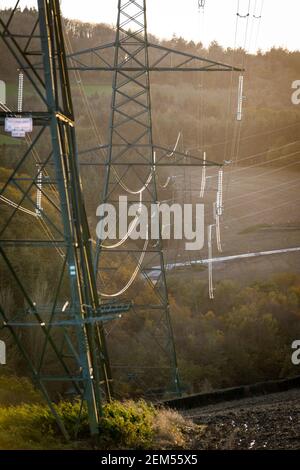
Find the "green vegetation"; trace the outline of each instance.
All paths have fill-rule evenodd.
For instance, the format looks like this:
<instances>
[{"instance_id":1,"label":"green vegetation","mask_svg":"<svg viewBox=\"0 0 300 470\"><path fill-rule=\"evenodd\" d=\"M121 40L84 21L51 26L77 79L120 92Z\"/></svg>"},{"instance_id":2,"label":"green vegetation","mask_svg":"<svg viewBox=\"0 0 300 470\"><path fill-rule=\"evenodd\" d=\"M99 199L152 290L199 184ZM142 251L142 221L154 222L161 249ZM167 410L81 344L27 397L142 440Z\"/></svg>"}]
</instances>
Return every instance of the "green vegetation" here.
<instances>
[{"instance_id":1,"label":"green vegetation","mask_svg":"<svg viewBox=\"0 0 300 470\"><path fill-rule=\"evenodd\" d=\"M33 449L62 448L70 445L63 441L53 416L48 407L43 404L25 404L12 407L0 408L0 449ZM114 402L104 406L104 414L101 424L99 441L96 445L100 448L110 448L114 447L125 448L141 448L150 446L153 438L153 427L155 412L153 408L142 402L130 402L124 403ZM77 423L80 403L62 402L56 406L57 413L63 420L72 442L77 442L77 446L85 447L93 445L89 441L89 429L86 409L82 411L80 423Z\"/></svg>"},{"instance_id":2,"label":"green vegetation","mask_svg":"<svg viewBox=\"0 0 300 470\"><path fill-rule=\"evenodd\" d=\"M7 134L0 134L0 145L14 145L18 146L20 144L20 140L19 140L16 138L9 137L11 136Z\"/></svg>"},{"instance_id":3,"label":"green vegetation","mask_svg":"<svg viewBox=\"0 0 300 470\"><path fill-rule=\"evenodd\" d=\"M205 282L194 280L185 281L173 276L169 282L171 294L175 301L173 319L182 376L189 392L252 383L265 380L280 378L299 373L296 367L291 364L291 342L300 336L300 277L292 274L280 274L264 282L257 282L245 287L231 281L224 281L218 284L213 302L207 298L207 286Z\"/></svg>"},{"instance_id":4,"label":"green vegetation","mask_svg":"<svg viewBox=\"0 0 300 470\"><path fill-rule=\"evenodd\" d=\"M246 286L229 280L218 283L214 303L207 299L207 283L198 280L198 274L206 267L194 266L189 275L185 270L169 275L171 312L184 391L189 393L285 377L299 372L290 362L291 342L300 335L300 277L288 273ZM245 118L241 130L239 160L246 158L247 165L259 163L277 165L277 160L285 165L296 162L300 151L299 135L300 109L291 105L291 84L299 72L300 52L291 53L282 49L274 49L246 57L247 68L251 71L246 82ZM173 146L179 131L183 134L185 148L199 148L200 135L204 136L204 148L211 159L219 162L232 157L230 153L236 123L228 110L228 100L231 90L231 74L210 74L197 79L195 72L178 74L152 74L152 106L154 126L154 140L159 144ZM0 378L0 448L32 448L63 447L52 417L24 379ZM149 367L139 381L134 375L120 369L115 372L119 394L128 398L140 396L142 390L157 391L163 389L165 369L160 349L148 333L155 323L146 308L140 315L128 314L114 324L108 339L112 363L135 364L137 369L152 363L161 368L161 373ZM157 411L142 402L114 403L105 407L102 428L101 446L151 446L163 428L165 446L169 445L171 433L175 437L177 445L182 445L180 418L164 410ZM31 248L25 248L21 257L14 248L9 251L10 260L38 306L46 304L53 294L53 283L57 281L58 264L63 261L50 250L32 254ZM111 88L106 74L96 72L82 77L84 88L103 141L109 120ZM66 21L68 35L74 51L113 40L114 30L106 26ZM163 45L238 65L243 51L234 52L213 43L206 49L201 45L175 38ZM71 74L79 149L85 149L98 145L73 74ZM83 186L87 212L93 233L96 209L99 204L104 172L82 166ZM24 300L2 262L0 268L0 301L8 312L24 311ZM0 135L1 182L5 181L19 159L18 140ZM0 41L1 78L8 82L8 106L15 106L17 73L14 61ZM34 239L41 238L42 228L24 213L18 213L18 222L4 233L9 239L17 239L29 234ZM43 338L37 333L20 328L19 333L34 362L43 348ZM4 332L9 351L8 360L10 369L21 376L28 373L8 334ZM137 279L133 287L136 301L143 305L152 304L154 292ZM34 23L36 11L26 9L17 14L20 34L29 32ZM74 437L74 411L79 404L62 402L56 408L67 420L70 434ZM120 267L120 284L125 285L137 264L129 262ZM18 184L26 186L25 178L37 171L34 159L31 166L22 165L16 176L24 179ZM25 87L26 106L31 110L40 109L39 99ZM79 430L80 445L91 445L87 439L87 423L83 412ZM11 185L4 194L15 203L22 198L22 191ZM57 223L59 216L58 211L44 198L44 212ZM38 149L43 159L48 153L49 136L40 141ZM58 363L50 354L46 369L54 374ZM1 203L1 220L8 220L11 208ZM245 234L268 228L265 223L244 229ZM47 187L47 196L56 203L54 190ZM68 297L67 286L59 301L63 304ZM81 155L86 162L99 156ZM37 196L35 187L30 193L33 200ZM65 390L58 389L56 394L64 396ZM112 281L110 286L112 293L117 287ZM24 207L32 209L28 201L24 201ZM165 191L158 199L167 199Z\"/></svg>"},{"instance_id":5,"label":"green vegetation","mask_svg":"<svg viewBox=\"0 0 300 470\"><path fill-rule=\"evenodd\" d=\"M148 448L185 447L186 443L186 428L193 429L198 433L198 427L191 424L174 411L163 409L157 409L143 401L114 402L104 405L101 423L99 440L92 442L89 437L89 430L86 407L82 409L80 421L78 422L80 403L76 401L72 403L64 401L59 403L55 406L57 412L64 422L72 442L65 442L62 437L52 414L47 406L42 403L37 393L27 379L8 376L0 376L0 449L36 449L86 449L94 447L102 449Z\"/></svg>"},{"instance_id":6,"label":"green vegetation","mask_svg":"<svg viewBox=\"0 0 300 470\"><path fill-rule=\"evenodd\" d=\"M213 302L207 298L207 286L205 282L174 275L169 278L171 310L181 376L185 393L191 393L287 377L299 373L298 368L291 363L291 345L295 338L300 337L300 276L283 273L264 282L258 282L243 287L231 281L223 281L218 284ZM114 326L114 346L111 350L111 359L113 363L120 357L127 362L142 366L149 361L150 355L154 363L160 363L159 351L154 348L152 338L144 335L145 325L150 329L152 319L146 314L135 319L128 315ZM139 387L139 382L131 379L124 373L116 371L114 376L118 382L118 392L124 397L137 397L142 391ZM43 337L24 330L23 339L33 357L43 346ZM10 369L22 374L24 368L9 336L6 336L9 350L8 363ZM147 369L143 377L143 386L151 390L159 389L164 378L161 374L150 373ZM35 282L33 286L38 303L49 296L49 285ZM13 305L15 302L11 290L1 290L0 295L2 304ZM57 366L54 359L49 354L49 370L54 371ZM141 300L149 301L151 297L145 289L140 295ZM124 272L124 278L131 271L129 266ZM139 333L143 338L143 345L139 341ZM64 389L59 392L64 395ZM136 357L131 356L136 352Z\"/></svg>"},{"instance_id":7,"label":"green vegetation","mask_svg":"<svg viewBox=\"0 0 300 470\"><path fill-rule=\"evenodd\" d=\"M34 403L36 404L41 403L41 399L40 395L32 386L28 379L21 377L17 377L9 375L0 375L0 407L9 406L17 406L23 403L28 403L26 404Z\"/></svg>"}]
</instances>

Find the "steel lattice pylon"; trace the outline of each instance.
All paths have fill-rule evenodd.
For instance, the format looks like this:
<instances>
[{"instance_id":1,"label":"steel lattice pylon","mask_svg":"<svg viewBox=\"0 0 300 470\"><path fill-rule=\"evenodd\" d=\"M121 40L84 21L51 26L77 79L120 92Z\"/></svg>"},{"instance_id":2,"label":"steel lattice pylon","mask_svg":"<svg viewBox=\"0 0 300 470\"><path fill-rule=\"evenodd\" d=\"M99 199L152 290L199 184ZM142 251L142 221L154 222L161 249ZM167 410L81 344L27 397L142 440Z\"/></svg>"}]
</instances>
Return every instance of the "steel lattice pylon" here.
<instances>
[{"instance_id":1,"label":"steel lattice pylon","mask_svg":"<svg viewBox=\"0 0 300 470\"><path fill-rule=\"evenodd\" d=\"M87 404L91 434L97 434L101 411L102 392L110 400L111 376L102 322L114 318L115 314L126 309L126 305L99 305L98 297L92 262L91 241L82 195L78 166L73 110L66 59L59 4L59 0L38 0L38 13L30 35L20 35L13 24L19 2L7 17L0 18L0 36L13 56L19 69L23 70L40 102L33 105L37 110L19 113L11 111L2 104L4 111L0 113L0 125L3 126L6 118L33 118L33 134L20 142L18 155L12 160L12 169L3 173L0 192L1 202L0 250L3 285L12 289L15 302L14 306L0 305L0 326L10 332L36 385L40 388L52 411L63 434L68 437L64 423L57 413L53 401L59 392L60 396L70 392L80 398L82 404ZM52 285L47 299L42 299L39 291L43 277L51 279ZM44 209L42 215L35 198L37 190L43 193ZM31 276L31 257L40 262L40 272ZM43 68L37 71L33 64L37 56L43 61ZM43 189L41 190L41 171L44 175ZM79 421L82 411L82 405L77 415ZM34 290L33 279L38 279Z\"/></svg>"},{"instance_id":2,"label":"steel lattice pylon","mask_svg":"<svg viewBox=\"0 0 300 470\"><path fill-rule=\"evenodd\" d=\"M94 261L92 259L91 238L85 213L78 167L73 110L67 69L108 71L114 73L109 142L100 149L107 152L105 161L93 162L106 170L102 201L117 204L120 193L128 195L129 205L142 202L148 206L158 203L156 170L160 167L184 166L188 163L186 154L173 150L174 161L170 162L170 149L153 144L149 71L238 71L233 67L147 42L146 2L141 0L119 1L116 43L75 53L66 58L58 0L38 0L38 17L29 35L22 35L13 28L19 0L9 16L0 20L0 36L39 98L39 105L34 103L32 109L18 113L2 106L0 125L9 117L32 117L34 126L33 135L27 137L12 165L13 170L4 173L0 188L1 210L0 242L1 269L8 285L12 285L16 299L14 308L0 304L0 316L3 328L10 331L36 383L41 389L66 437L67 432L52 403L54 391L74 393L87 403L91 433L97 435L101 409L101 391L109 400L111 392L111 375L103 323L116 317L120 312L129 310L130 301L110 302L118 291L134 299L134 309L128 314L135 333L134 345L128 335L124 341L120 333L126 332L126 324L121 324L116 336L108 335L117 377L124 383L129 377L147 382L141 391L149 387L148 368L156 370L157 374L152 374L154 387L178 393L180 390L164 265L161 231L157 241L136 242L128 240L112 249L100 240L97 244ZM52 280L50 299L45 299L34 290L31 271L36 263L31 263L32 252L40 261L42 273L35 273L35 278ZM132 357L131 363L122 364L122 348L115 356L114 345L121 345ZM203 160L189 155L189 165L202 166ZM35 198L36 194L43 195L43 210ZM131 269L134 283L129 290L128 273ZM219 164L205 160L206 166ZM28 217L34 217L34 224L28 223ZM28 279L24 275L24 266L28 269ZM99 292L103 299L99 306Z\"/></svg>"},{"instance_id":3,"label":"steel lattice pylon","mask_svg":"<svg viewBox=\"0 0 300 470\"><path fill-rule=\"evenodd\" d=\"M128 197L128 205L142 203L151 211L151 204L158 204L157 181L155 170L155 158L152 131L150 86L149 77L149 62L147 40L146 8L144 1L129 1L120 0L118 6L118 15L116 37L116 46L114 52L114 67L112 105L104 187L102 202L117 204L119 195L124 194ZM170 309L167 290L161 232L157 241L136 242L128 241L114 249L104 248L110 243L103 243L98 239L96 258L96 272L103 273L109 269L109 277L106 282L100 279L101 291L107 291L112 279L115 279L115 288L119 291L124 280L123 276L118 277L118 271L129 258L130 265L138 263L140 276L128 293L134 304L132 315L137 315L138 329L145 329L138 332L141 341L145 338L148 350L141 363L137 356L135 364L128 364L128 370L122 363L121 368L140 383L146 383L145 372L152 368L162 377L155 384L178 395L180 388L176 353L170 317ZM155 282L148 276L154 265L159 266ZM148 297L145 303L140 295L141 289ZM153 324L144 328L148 317ZM113 270L114 256L116 261ZM159 352L156 356L155 349Z\"/></svg>"},{"instance_id":4,"label":"steel lattice pylon","mask_svg":"<svg viewBox=\"0 0 300 470\"><path fill-rule=\"evenodd\" d=\"M102 201L118 206L120 196L127 196L129 205L144 203L150 214L152 205L159 207L157 168L164 167L184 166L188 163L193 166L203 166L203 160L177 151L171 152L174 159L170 160L170 149L155 145L153 141L152 126L150 80L150 72L185 71L211 72L216 71L239 71L237 68L148 42L147 29L146 0L119 0L115 42L73 53L68 56L68 69L84 72L93 70L113 72L113 89L108 144L101 147L101 152L107 149L106 160L92 163L105 169L104 187ZM166 279L161 227L157 241L135 242L124 236L120 243L116 243L98 240L96 252L95 270L98 275L98 285L104 299L117 297L126 293L133 301L134 309L129 315L137 333L132 337L123 338L121 334L110 335L112 366L118 379L124 383L130 378L139 382L143 393L148 389L148 394L163 395L167 392L180 395L180 387L175 346L170 316L170 309ZM132 354L132 363L124 363L123 357L115 353L114 345L122 340L126 341L126 347ZM136 276L132 285L129 271L124 275L124 265L128 265ZM205 165L221 166L214 162L206 161ZM98 149L87 149L94 156ZM156 371L149 379L149 369ZM147 344L147 350L139 348L142 344ZM122 330L126 330L126 322Z\"/></svg>"}]
</instances>

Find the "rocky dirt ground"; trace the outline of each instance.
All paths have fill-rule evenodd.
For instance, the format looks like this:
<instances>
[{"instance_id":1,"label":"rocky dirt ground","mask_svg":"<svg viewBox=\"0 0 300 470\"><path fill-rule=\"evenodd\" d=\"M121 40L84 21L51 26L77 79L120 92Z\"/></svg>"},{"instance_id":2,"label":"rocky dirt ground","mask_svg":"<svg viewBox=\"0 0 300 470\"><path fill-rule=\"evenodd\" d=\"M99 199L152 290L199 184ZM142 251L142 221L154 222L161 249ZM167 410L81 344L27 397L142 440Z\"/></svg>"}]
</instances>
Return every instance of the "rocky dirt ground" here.
<instances>
[{"instance_id":1,"label":"rocky dirt ground","mask_svg":"<svg viewBox=\"0 0 300 470\"><path fill-rule=\"evenodd\" d=\"M234 449L300 449L300 389L284 392L217 404L187 411L183 414L191 419L195 424L202 425L191 443L193 449L217 449L221 450Z\"/></svg>"}]
</instances>

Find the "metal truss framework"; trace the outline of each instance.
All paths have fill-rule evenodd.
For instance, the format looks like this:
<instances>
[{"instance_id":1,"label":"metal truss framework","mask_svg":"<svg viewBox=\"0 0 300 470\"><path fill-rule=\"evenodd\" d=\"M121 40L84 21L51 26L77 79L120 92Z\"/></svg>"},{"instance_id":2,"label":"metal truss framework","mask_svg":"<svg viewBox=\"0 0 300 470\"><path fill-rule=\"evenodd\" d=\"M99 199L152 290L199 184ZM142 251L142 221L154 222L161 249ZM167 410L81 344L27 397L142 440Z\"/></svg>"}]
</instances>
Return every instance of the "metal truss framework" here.
<instances>
[{"instance_id":1,"label":"metal truss framework","mask_svg":"<svg viewBox=\"0 0 300 470\"><path fill-rule=\"evenodd\" d=\"M91 70L113 72L113 89L108 144L81 153L96 156L91 163L84 163L84 158L81 164L104 166L105 174L102 202L117 205L119 196L126 195L130 205L143 203L151 214L153 205L159 209L157 171L158 167L191 166L203 166L204 159L155 145L153 141L150 83L150 72L186 72L238 71L238 68L154 44L148 43L146 5L146 0L119 0L116 33L116 39L114 43L76 52L68 56L68 69L86 72ZM160 223L158 240L144 243L131 241L125 237L124 243L110 244L106 241L98 240L96 253L95 270L98 275L98 282L104 298L124 295L125 290L133 301L134 319L137 325L137 343L128 344L127 349L135 351L133 364L125 364L121 357L113 357L112 366L120 380L125 381L131 376L144 385L143 392L163 394L168 393L179 395L181 391L175 346L170 315L170 306L165 272L162 233L163 228ZM122 271L125 264L131 266L135 264L139 272L135 284L127 283ZM146 356L139 354L139 345L145 341L150 345ZM157 372L152 384L153 390L149 385L149 368ZM218 163L206 161L205 165L222 166ZM101 160L99 150L106 155L105 160ZM140 326L146 323L148 327L143 330ZM156 275L151 277L155 265ZM112 284L116 290L112 293Z\"/></svg>"},{"instance_id":2,"label":"metal truss framework","mask_svg":"<svg viewBox=\"0 0 300 470\"><path fill-rule=\"evenodd\" d=\"M34 128L32 137L26 136L27 145L21 144L22 154L13 161L14 168L3 174L0 192L1 204L0 246L1 270L7 286L13 291L16 305L12 308L4 304L0 305L0 326L10 332L36 385L40 388L51 409L64 436L68 438L66 427L53 402L58 393L76 395L82 401L78 413L78 423L81 418L83 407L87 405L91 435L98 435L98 426L102 411L102 393L108 401L111 395L111 375L103 326L103 322L116 318L120 312L129 310L130 304L99 303L92 258L91 241L81 189L77 155L73 108L70 89L60 11L59 0L38 0L38 16L30 35L20 35L14 26L14 19L18 11L18 2L8 18L0 18L0 37L14 58L19 69L23 69L40 102L39 111L15 113L3 106L4 112L0 112L0 125L3 126L6 117L32 117ZM38 210L35 198L41 170L45 176L42 190L45 208L42 215ZM47 299L39 298L43 275L52 279L51 291ZM30 274L34 265L30 259L34 257L37 264L40 259L41 272L35 274L39 282L34 288ZM44 66L38 72L32 63L38 55Z\"/></svg>"},{"instance_id":3,"label":"metal truss framework","mask_svg":"<svg viewBox=\"0 0 300 470\"><path fill-rule=\"evenodd\" d=\"M80 398L82 404L78 416L80 421L83 404L87 404L91 433L97 434L101 411L101 392L109 401L112 389L110 367L103 324L130 309L132 303L107 300L116 298L109 289L118 289L123 277L118 274L118 267L132 264L134 257L138 258L139 275L136 288L128 290L129 298L139 290L139 297L135 298L133 314L142 321L138 335L142 350L144 337L152 336L153 347L140 363L136 355L136 370L143 368L145 378L145 360L160 373L167 370L159 383L164 387L168 382L173 392L180 393L176 355L170 318L161 233L156 243L147 241L147 249L138 242L112 250L99 240L96 252L96 260L92 259L91 239L82 196L78 165L73 110L67 69L114 71L112 108L109 141L102 149L107 151L107 159L93 163L104 167L107 175L102 200L115 203L121 188L129 195L130 204L143 200L146 204L158 204L156 169L161 166L186 166L186 157L184 153L157 146L153 144L149 71L239 71L236 68L148 43L145 0L119 0L116 43L66 56L58 0L38 0L38 18L29 35L21 35L14 27L14 19L19 2L5 21L0 18L0 36L40 99L41 108L16 114L5 108L0 114L0 125L4 126L5 117L32 117L34 125L32 138L26 137L27 146L14 164L14 169L2 180L0 192L1 204L0 247L1 267L16 296L16 309L0 303L0 318L4 329L9 330L33 377L47 401L63 434L68 437L67 430L53 403L54 391L73 393ZM29 255L40 259L47 276L52 275L53 282L50 299L37 299L37 292L23 274L25 265L30 272L31 266ZM38 216L35 195L37 190L42 191L45 207L42 215ZM204 160L189 156L189 165L202 166ZM149 274L153 266L159 266L156 281L151 280ZM43 190L39 186L39 174L43 172ZM51 261L56 267L54 273L46 264ZM32 216L33 224L28 223L24 216ZM98 287L103 295L99 305ZM115 60L110 60L113 47ZM129 370L134 373L135 367L131 364ZM207 161L205 165L216 165Z\"/></svg>"},{"instance_id":4,"label":"metal truss framework","mask_svg":"<svg viewBox=\"0 0 300 470\"><path fill-rule=\"evenodd\" d=\"M73 53L68 55L68 70L79 70L83 72L90 71L107 71L111 72L118 71L121 67L123 72L139 72L142 70L150 72L172 72L176 71L183 72L216 72L241 71L241 69L236 67L204 58L149 42L146 37L144 44L148 52L148 65L139 60L136 54L128 55L128 50L120 43L116 42L87 49ZM124 18L120 33L126 33L129 29L130 25L133 21L138 29L130 38L134 41L139 41L138 35L143 33L143 21L139 15L127 16L126 10L135 6L137 10L141 7L140 0L135 1L124 1L121 6L121 14ZM120 62L117 64L111 60L112 52L116 47L120 47Z\"/></svg>"}]
</instances>

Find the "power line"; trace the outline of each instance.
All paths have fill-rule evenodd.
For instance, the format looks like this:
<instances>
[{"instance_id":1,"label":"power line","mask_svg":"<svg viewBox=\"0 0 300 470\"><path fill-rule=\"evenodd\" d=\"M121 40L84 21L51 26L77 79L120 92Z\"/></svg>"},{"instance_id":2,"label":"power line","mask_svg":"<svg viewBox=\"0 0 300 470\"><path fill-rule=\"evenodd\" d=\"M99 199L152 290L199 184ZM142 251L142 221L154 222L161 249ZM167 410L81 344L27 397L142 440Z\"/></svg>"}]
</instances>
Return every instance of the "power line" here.
<instances>
[{"instance_id":1,"label":"power line","mask_svg":"<svg viewBox=\"0 0 300 470\"><path fill-rule=\"evenodd\" d=\"M270 169L268 170L258 174L259 175L252 175L248 177L250 178L254 178L252 177L258 178L267 175L269 176L271 174L282 171L284 169L289 168L292 166L294 166L300 163L299 161L295 161L297 162L292 162L283 166L279 167L280 168ZM235 184L237 183L232 183Z\"/></svg>"},{"instance_id":2,"label":"power line","mask_svg":"<svg viewBox=\"0 0 300 470\"><path fill-rule=\"evenodd\" d=\"M230 223L241 220L247 218L262 214L268 212L273 211L277 209L291 204L291 202L290 200L283 203L272 206L274 207L264 209L259 211L251 212L253 213L248 214L238 217L227 220L228 223ZM300 202L300 199L298 198L293 200L294 203L299 202Z\"/></svg>"},{"instance_id":3,"label":"power line","mask_svg":"<svg viewBox=\"0 0 300 470\"><path fill-rule=\"evenodd\" d=\"M288 186L288 190L292 190L292 186L288 183L283 183L282 185L278 185L277 187L274 186L270 188L267 189L269 190L262 190L248 193L241 195L244 197L251 195L252 198L253 194L256 194L254 195L260 194L267 191L274 190L274 191L276 194L277 197L278 193L282 193L286 191L285 189L277 189L280 187L289 185ZM239 203L229 206L227 206L227 210L230 210L239 207L245 203ZM264 196L256 198L255 201L258 201L266 197L268 197L264 195ZM296 180L298 184L296 185L298 186L300 181L299 180Z\"/></svg>"},{"instance_id":4,"label":"power line","mask_svg":"<svg viewBox=\"0 0 300 470\"><path fill-rule=\"evenodd\" d=\"M280 131L288 129L300 125L300 121L297 121L296 123L274 129L267 131L252 134L248 136L241 137L241 141L252 139L255 137L257 137L269 135L274 133L278 133ZM231 142L231 138L227 140L222 141L215 143L206 145L206 149L212 148L213 147L227 144ZM189 149L194 151L197 150L201 150L201 148L197 147L192 147ZM223 160L226 160L225 156Z\"/></svg>"},{"instance_id":5,"label":"power line","mask_svg":"<svg viewBox=\"0 0 300 470\"><path fill-rule=\"evenodd\" d=\"M250 196L250 195L254 195L262 193L272 191L275 187L276 189L283 186L287 186L290 188L289 189L294 187L294 183L298 183L297 187L300 182L300 178L296 178L298 179L290 180L290 179L286 182L281 183L277 185L273 185L259 190L250 191L234 197L228 199L227 202L239 199ZM230 209L231 206L226 207Z\"/></svg>"}]
</instances>

